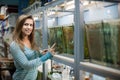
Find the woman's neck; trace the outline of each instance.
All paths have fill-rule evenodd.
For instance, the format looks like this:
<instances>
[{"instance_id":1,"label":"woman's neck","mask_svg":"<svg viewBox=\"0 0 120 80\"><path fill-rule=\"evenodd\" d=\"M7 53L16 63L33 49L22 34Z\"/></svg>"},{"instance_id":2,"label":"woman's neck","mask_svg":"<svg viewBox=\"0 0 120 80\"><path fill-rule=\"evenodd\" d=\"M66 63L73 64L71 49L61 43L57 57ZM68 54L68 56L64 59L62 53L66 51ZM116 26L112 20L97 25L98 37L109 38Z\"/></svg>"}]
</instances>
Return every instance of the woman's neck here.
<instances>
[{"instance_id":1,"label":"woman's neck","mask_svg":"<svg viewBox=\"0 0 120 80\"><path fill-rule=\"evenodd\" d=\"M27 36L23 38L23 41L28 41L29 40Z\"/></svg>"},{"instance_id":2,"label":"woman's neck","mask_svg":"<svg viewBox=\"0 0 120 80\"><path fill-rule=\"evenodd\" d=\"M31 48L31 44L28 38L29 37L24 37L22 41L23 41L23 43L26 47Z\"/></svg>"}]
</instances>

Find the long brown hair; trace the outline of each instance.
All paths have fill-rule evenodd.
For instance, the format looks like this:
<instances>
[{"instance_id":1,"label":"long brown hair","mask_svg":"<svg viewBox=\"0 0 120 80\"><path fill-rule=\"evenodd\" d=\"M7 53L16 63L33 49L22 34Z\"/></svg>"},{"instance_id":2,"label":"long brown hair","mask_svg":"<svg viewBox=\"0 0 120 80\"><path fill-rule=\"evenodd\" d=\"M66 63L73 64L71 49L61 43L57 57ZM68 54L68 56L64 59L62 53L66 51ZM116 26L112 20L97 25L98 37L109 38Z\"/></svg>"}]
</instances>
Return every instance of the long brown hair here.
<instances>
[{"instance_id":1,"label":"long brown hair","mask_svg":"<svg viewBox=\"0 0 120 80\"><path fill-rule=\"evenodd\" d=\"M31 34L29 35L29 39L31 44L31 48L34 50L38 50L38 46L37 48L34 38L35 24L33 17L30 15L21 15L21 17L20 15L18 19L17 19L15 28L13 34L13 40L17 42L22 50L24 49L24 44L22 43L23 37L22 32L22 28L27 18L28 19L32 19L33 21L33 30Z\"/></svg>"}]
</instances>

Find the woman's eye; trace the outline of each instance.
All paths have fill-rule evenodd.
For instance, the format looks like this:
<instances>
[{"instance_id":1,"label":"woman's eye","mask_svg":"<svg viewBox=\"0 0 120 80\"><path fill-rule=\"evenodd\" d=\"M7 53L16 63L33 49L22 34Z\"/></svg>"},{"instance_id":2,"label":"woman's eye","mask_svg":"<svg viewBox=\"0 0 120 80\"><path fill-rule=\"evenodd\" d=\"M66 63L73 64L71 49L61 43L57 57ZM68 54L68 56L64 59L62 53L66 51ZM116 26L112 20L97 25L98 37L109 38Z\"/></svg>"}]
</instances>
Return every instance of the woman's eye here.
<instances>
[{"instance_id":1,"label":"woman's eye","mask_svg":"<svg viewBox=\"0 0 120 80\"><path fill-rule=\"evenodd\" d=\"M23 25L27 26L30 24L26 23Z\"/></svg>"},{"instance_id":2,"label":"woman's eye","mask_svg":"<svg viewBox=\"0 0 120 80\"><path fill-rule=\"evenodd\" d=\"M24 23L26 24L23 25L28 26L33 26L33 24Z\"/></svg>"},{"instance_id":3,"label":"woman's eye","mask_svg":"<svg viewBox=\"0 0 120 80\"><path fill-rule=\"evenodd\" d=\"M30 26L33 26L33 24L30 24Z\"/></svg>"}]
</instances>

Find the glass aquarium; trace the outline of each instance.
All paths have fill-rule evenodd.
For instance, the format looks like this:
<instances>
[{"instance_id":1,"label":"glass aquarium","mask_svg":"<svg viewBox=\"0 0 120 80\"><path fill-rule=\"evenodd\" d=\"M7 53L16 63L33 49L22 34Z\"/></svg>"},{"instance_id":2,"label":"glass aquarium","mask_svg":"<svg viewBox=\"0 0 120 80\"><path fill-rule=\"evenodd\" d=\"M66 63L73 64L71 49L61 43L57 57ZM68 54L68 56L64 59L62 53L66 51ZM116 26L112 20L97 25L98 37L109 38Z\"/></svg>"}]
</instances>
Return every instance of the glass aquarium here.
<instances>
[{"instance_id":1,"label":"glass aquarium","mask_svg":"<svg viewBox=\"0 0 120 80\"><path fill-rule=\"evenodd\" d=\"M41 29L35 29L35 41L38 47L41 48L42 48L42 33Z\"/></svg>"},{"instance_id":2,"label":"glass aquarium","mask_svg":"<svg viewBox=\"0 0 120 80\"><path fill-rule=\"evenodd\" d=\"M102 26L102 22L95 22L91 23L85 24L86 34L87 38L88 48L90 56L90 59L93 60L103 62L104 60L105 55L104 54L104 44L103 39L104 41L103 37Z\"/></svg>"},{"instance_id":3,"label":"glass aquarium","mask_svg":"<svg viewBox=\"0 0 120 80\"><path fill-rule=\"evenodd\" d=\"M55 48L59 55L60 54L64 54L73 55L74 54L74 50L73 35L73 25L69 25L71 26L60 26L49 28L48 29L48 43L51 47L52 45L52 44L56 43L56 47Z\"/></svg>"},{"instance_id":4,"label":"glass aquarium","mask_svg":"<svg viewBox=\"0 0 120 80\"><path fill-rule=\"evenodd\" d=\"M105 62L106 62L112 65L112 66L120 68L120 50L119 52L120 48L120 44L119 46L120 40L120 36L119 38L120 34L119 31L120 33L120 20L107 20L109 21L104 21L103 28L104 41L105 55Z\"/></svg>"},{"instance_id":5,"label":"glass aquarium","mask_svg":"<svg viewBox=\"0 0 120 80\"><path fill-rule=\"evenodd\" d=\"M67 26L63 27L64 36L65 42L66 47L67 51L68 54L72 54L73 56L74 52L74 43L73 39L74 33L74 28L72 24L71 26Z\"/></svg>"},{"instance_id":6,"label":"glass aquarium","mask_svg":"<svg viewBox=\"0 0 120 80\"><path fill-rule=\"evenodd\" d=\"M63 27L55 27L57 28L53 27L55 28L49 28L48 32L49 30L49 40L48 38L49 42L49 45L52 46L52 44L56 43L56 48L55 46L56 51L60 54L64 53L66 48L65 49L65 44L63 34L63 30L62 32Z\"/></svg>"},{"instance_id":7,"label":"glass aquarium","mask_svg":"<svg viewBox=\"0 0 120 80\"><path fill-rule=\"evenodd\" d=\"M91 1L85 5L82 4L82 6L84 6L84 38L84 50L85 58L89 58L90 62L107 66L112 67L119 69L120 69L120 37L119 38L120 32L120 26L119 11L119 4L117 3L112 2L98 1Z\"/></svg>"},{"instance_id":8,"label":"glass aquarium","mask_svg":"<svg viewBox=\"0 0 120 80\"><path fill-rule=\"evenodd\" d=\"M114 63L115 65L113 66L117 66L115 67L119 66L119 61L120 63L119 56L120 58L119 47L119 34L120 20L109 20L105 21L106 20L97 22L93 22L86 24L85 25L87 40L90 57L90 59L92 62L101 63L105 62L110 63L107 65L110 65L111 63L112 67Z\"/></svg>"}]
</instances>

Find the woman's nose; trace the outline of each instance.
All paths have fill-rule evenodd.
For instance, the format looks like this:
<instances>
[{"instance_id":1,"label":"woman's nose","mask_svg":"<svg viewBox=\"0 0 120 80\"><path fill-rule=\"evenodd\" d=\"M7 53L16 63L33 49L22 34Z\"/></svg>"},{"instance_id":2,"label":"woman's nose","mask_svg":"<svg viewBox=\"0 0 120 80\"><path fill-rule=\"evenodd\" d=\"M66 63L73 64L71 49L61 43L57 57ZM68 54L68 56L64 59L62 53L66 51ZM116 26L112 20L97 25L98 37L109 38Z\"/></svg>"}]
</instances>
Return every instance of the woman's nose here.
<instances>
[{"instance_id":1,"label":"woman's nose","mask_svg":"<svg viewBox=\"0 0 120 80\"><path fill-rule=\"evenodd\" d=\"M30 24L26 27L28 28L32 28L31 24Z\"/></svg>"},{"instance_id":2,"label":"woman's nose","mask_svg":"<svg viewBox=\"0 0 120 80\"><path fill-rule=\"evenodd\" d=\"M28 24L28 28L31 28L30 24L29 26Z\"/></svg>"}]
</instances>

